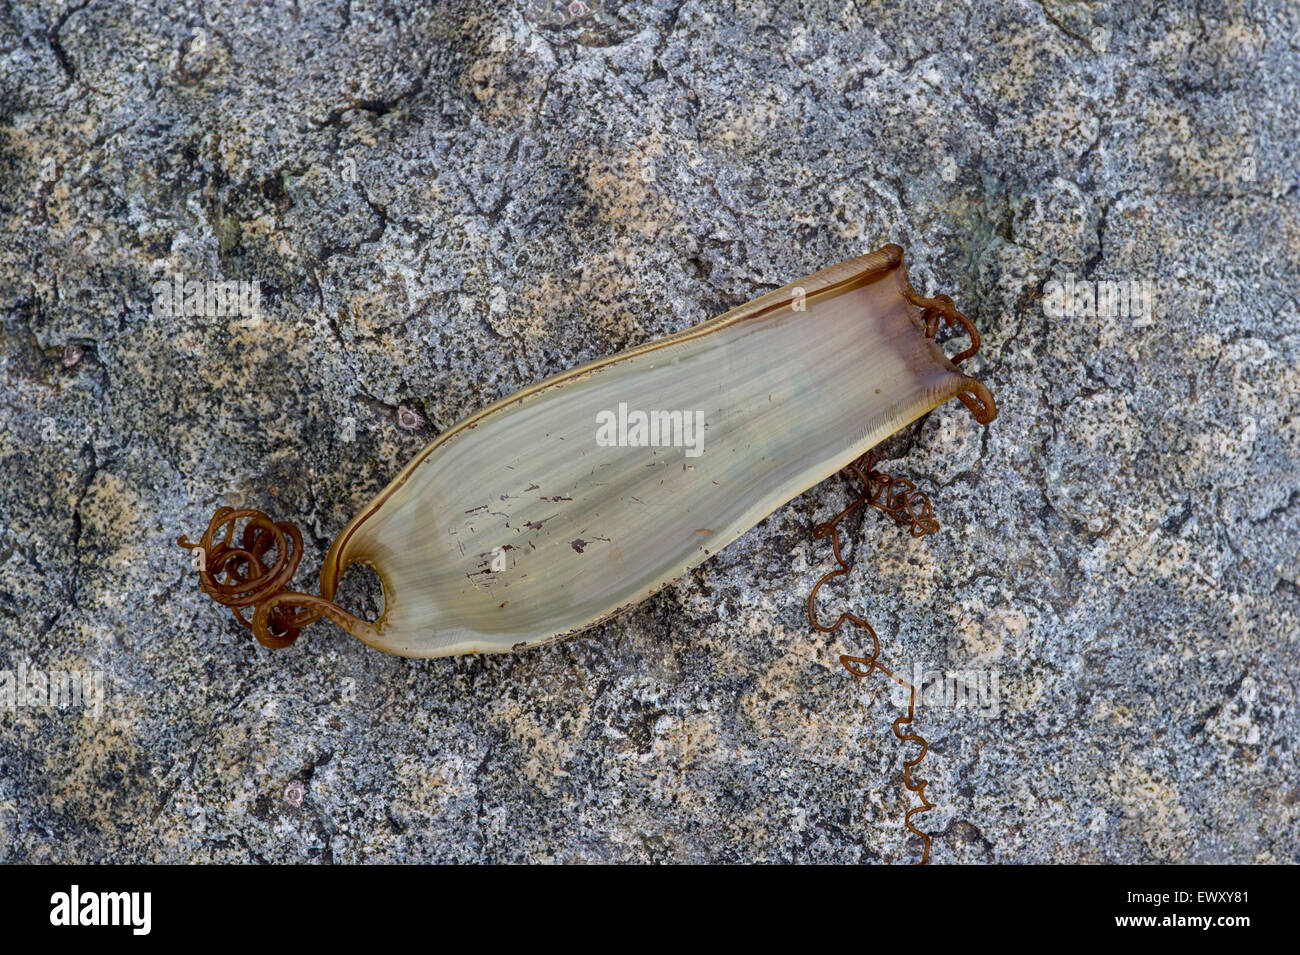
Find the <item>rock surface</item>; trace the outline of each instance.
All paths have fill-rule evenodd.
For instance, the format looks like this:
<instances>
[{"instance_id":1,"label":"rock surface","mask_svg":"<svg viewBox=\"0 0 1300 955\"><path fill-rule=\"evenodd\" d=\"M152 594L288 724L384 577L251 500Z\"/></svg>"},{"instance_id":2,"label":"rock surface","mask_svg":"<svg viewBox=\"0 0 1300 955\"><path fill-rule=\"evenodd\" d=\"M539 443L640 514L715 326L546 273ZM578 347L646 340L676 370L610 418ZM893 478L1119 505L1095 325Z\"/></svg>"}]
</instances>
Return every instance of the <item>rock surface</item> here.
<instances>
[{"instance_id":1,"label":"rock surface","mask_svg":"<svg viewBox=\"0 0 1300 955\"><path fill-rule=\"evenodd\" d=\"M266 652L200 591L176 536L198 537L216 505L239 502L301 524L308 538L299 584L309 587L330 538L422 445L462 416L545 375L696 323L798 276L896 240L918 290L949 292L986 335L972 368L997 394L1002 414L986 432L951 402L888 443L888 467L932 494L943 531L916 541L874 514L852 524L856 570L827 600L872 619L894 669L965 673L985 690L985 712L936 698L921 706L936 862L1300 862L1300 647L1300 203L1300 11L1286 2L1160 5L1154 14L1096 3L747 3L313 4L12 2L0 19L0 674L102 673L103 708L45 706L28 691L0 708L0 861L916 861L920 842L904 833L903 746L889 732L900 703L885 681L857 683L836 662L861 641L809 629L803 600L831 557L810 530L848 500L838 477L794 501L698 571L615 622L551 647L505 657L415 661L384 656L322 623L287 651ZM261 318L164 315L154 283L174 277L258 283ZM1070 283L1122 283L1130 308L1100 315L1056 293ZM343 600L375 610L377 589L359 577Z\"/></svg>"}]
</instances>

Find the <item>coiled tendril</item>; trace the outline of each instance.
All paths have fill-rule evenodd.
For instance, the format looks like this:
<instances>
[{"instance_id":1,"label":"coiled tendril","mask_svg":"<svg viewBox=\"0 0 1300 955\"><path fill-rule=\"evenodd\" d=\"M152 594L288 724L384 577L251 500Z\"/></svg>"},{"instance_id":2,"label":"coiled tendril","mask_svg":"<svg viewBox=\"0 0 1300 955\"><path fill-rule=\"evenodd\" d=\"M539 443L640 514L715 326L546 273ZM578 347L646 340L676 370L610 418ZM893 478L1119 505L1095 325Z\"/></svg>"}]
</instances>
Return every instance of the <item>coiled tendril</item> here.
<instances>
[{"instance_id":1,"label":"coiled tendril","mask_svg":"<svg viewBox=\"0 0 1300 955\"><path fill-rule=\"evenodd\" d=\"M228 607L243 626L252 630L259 643L271 649L290 646L305 626L327 615L346 627L350 620L363 627L367 625L325 598L287 590L302 557L302 533L290 522L276 522L263 511L222 507L215 512L199 544L182 535L177 544L195 552L193 566L199 573L201 589L217 602ZM240 520L247 520L235 546L235 528ZM253 617L244 617L243 608L253 607Z\"/></svg>"},{"instance_id":2,"label":"coiled tendril","mask_svg":"<svg viewBox=\"0 0 1300 955\"><path fill-rule=\"evenodd\" d=\"M809 622L814 629L826 633L838 631L846 621L864 630L872 642L871 652L865 656L840 655L840 662L855 678L864 679L877 671L906 689L909 694L907 712L893 721L893 731L898 740L920 744L920 751L915 757L904 762L904 787L918 796L922 805L908 809L905 818L905 828L922 839L923 847L920 865L928 864L932 837L915 826L912 817L931 811L934 807L925 794L927 781L913 779L913 773L928 751L928 742L918 734L902 730L914 722L917 688L879 662L881 647L877 634L866 620L850 612L842 612L832 625L820 623L815 610L816 598L822 587L831 580L849 574L850 566L841 553L840 524L847 517L865 505L878 509L900 524L907 526L912 537L919 537L939 529L930 500L910 481L893 477L873 468L873 454L869 451L840 472L859 481L862 489L851 503L828 521L817 525L813 532L816 539L831 538L833 556L838 566L822 576L813 587L807 599Z\"/></svg>"}]
</instances>

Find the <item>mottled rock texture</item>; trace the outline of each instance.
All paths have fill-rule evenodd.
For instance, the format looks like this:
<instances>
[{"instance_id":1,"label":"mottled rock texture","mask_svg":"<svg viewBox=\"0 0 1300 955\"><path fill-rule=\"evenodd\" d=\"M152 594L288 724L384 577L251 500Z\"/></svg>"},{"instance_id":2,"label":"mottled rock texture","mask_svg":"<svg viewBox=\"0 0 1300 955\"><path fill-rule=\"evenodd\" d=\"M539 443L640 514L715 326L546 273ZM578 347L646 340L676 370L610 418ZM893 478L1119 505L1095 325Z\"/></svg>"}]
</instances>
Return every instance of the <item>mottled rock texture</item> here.
<instances>
[{"instance_id":1,"label":"mottled rock texture","mask_svg":"<svg viewBox=\"0 0 1300 955\"><path fill-rule=\"evenodd\" d=\"M104 671L104 712L32 704L0 707L0 859L7 861L915 861L920 843L903 832L902 745L889 734L900 704L884 681L854 682L836 661L863 641L810 630L803 599L831 558L810 530L849 499L838 477L797 499L702 568L617 621L555 646L512 656L415 661L384 656L322 623L287 651L266 652L199 590L176 536L201 533L216 505L240 501L305 527L304 588L332 536L430 438L466 414L548 374L685 327L815 269L897 240L919 290L949 292L986 334L972 367L1000 398L1001 416L985 432L953 401L884 448L888 466L933 495L943 531L915 541L875 514L851 523L855 572L826 599L871 618L896 669L959 670L997 680L997 712L922 705L936 862L1300 862L1300 646L1300 203L1300 9L1286 1L1128 4L1039 2L577 3L204 3L2 0L0 13L0 671ZM260 283L262 319L158 315L154 282L174 276ZM1150 283L1153 309L1106 316L1052 308L1052 281ZM378 588L358 576L343 601L374 610Z\"/></svg>"}]
</instances>

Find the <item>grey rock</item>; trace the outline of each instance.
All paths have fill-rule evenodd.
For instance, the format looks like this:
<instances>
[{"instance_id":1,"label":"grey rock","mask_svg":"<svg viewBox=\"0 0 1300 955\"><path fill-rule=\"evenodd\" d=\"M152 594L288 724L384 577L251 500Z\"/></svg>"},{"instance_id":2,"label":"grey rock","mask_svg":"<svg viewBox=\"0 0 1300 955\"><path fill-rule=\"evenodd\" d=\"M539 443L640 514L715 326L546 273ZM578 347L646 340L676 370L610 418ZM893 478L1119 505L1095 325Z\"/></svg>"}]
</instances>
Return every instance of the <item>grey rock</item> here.
<instances>
[{"instance_id":1,"label":"grey rock","mask_svg":"<svg viewBox=\"0 0 1300 955\"><path fill-rule=\"evenodd\" d=\"M0 706L0 859L7 861L916 861L920 843L904 833L903 746L889 732L901 704L885 680L857 683L837 663L861 638L811 630L803 600L831 557L810 530L849 500L838 477L797 499L689 577L610 624L548 648L502 657L417 661L387 657L320 623L288 651L266 652L200 591L176 536L198 537L216 505L240 502L301 524L308 539L299 584L309 587L330 538L423 444L464 415L545 375L691 325L796 277L893 240L905 246L915 286L954 295L987 339L972 368L997 394L1002 414L986 432L951 402L886 445L887 466L933 495L943 531L914 541L874 514L851 523L855 572L826 599L874 621L888 665L997 679L994 712L921 701L936 862L1299 862L1300 509L1299 128L1300 13L1286 2L1159 5L1156 12L1092 3L748 3L422 4L76 3L13 0L0 10L0 671L104 673L104 707ZM154 282L173 276L259 283L263 321L157 315ZM1051 281L1150 283L1150 315L1049 315ZM374 582L350 578L343 602L375 610ZM399 405L423 422L399 428Z\"/></svg>"}]
</instances>

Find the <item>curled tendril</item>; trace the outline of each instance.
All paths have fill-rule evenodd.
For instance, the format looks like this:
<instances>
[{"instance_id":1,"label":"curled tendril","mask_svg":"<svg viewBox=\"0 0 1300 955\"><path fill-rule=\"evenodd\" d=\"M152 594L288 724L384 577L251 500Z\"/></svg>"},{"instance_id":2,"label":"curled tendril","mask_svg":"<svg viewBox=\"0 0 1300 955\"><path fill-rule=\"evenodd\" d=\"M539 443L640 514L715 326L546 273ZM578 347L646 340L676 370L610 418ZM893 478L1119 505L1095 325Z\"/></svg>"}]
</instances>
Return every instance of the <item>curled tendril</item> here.
<instances>
[{"instance_id":1,"label":"curled tendril","mask_svg":"<svg viewBox=\"0 0 1300 955\"><path fill-rule=\"evenodd\" d=\"M287 589L302 558L302 535L290 522L276 522L261 510L221 507L215 512L199 544L182 535L177 544L197 552L193 565L199 572L201 589L217 602L231 609L237 621L252 631L259 643L271 649L290 646L304 627L326 615L346 626L347 620L366 625L328 600ZM235 530L240 521L246 521L236 543ZM244 616L244 608L253 608L252 618Z\"/></svg>"},{"instance_id":2,"label":"curled tendril","mask_svg":"<svg viewBox=\"0 0 1300 955\"><path fill-rule=\"evenodd\" d=\"M950 296L940 294L930 298L924 298L909 290L904 293L909 303L922 309L923 334L928 338L934 339L938 333L941 318L948 327L962 326L970 341L969 347L948 359L955 367L977 353L981 346L981 338L971 319L957 309ZM996 403L989 389L983 383L968 377L961 390L955 395L971 412L979 423L987 425L997 416Z\"/></svg>"},{"instance_id":3,"label":"curled tendril","mask_svg":"<svg viewBox=\"0 0 1300 955\"><path fill-rule=\"evenodd\" d=\"M836 567L817 580L808 597L807 606L810 626L822 633L836 632L846 621L865 631L872 644L871 652L865 656L840 655L840 664L857 679L865 679L877 671L909 692L907 712L893 721L893 732L900 741L919 743L920 752L904 762L904 787L919 798L921 805L910 808L905 817L905 828L922 839L923 848L920 865L929 863L931 835L917 828L913 821L914 816L931 811L934 807L925 794L928 781L914 779L913 773L928 751L928 741L914 732L904 732L903 727L914 723L917 688L879 662L881 647L877 634L866 620L848 611L842 612L832 625L822 624L816 613L816 599L822 587L831 580L849 574L850 566L841 553L840 522L864 505L876 508L901 525L908 526L912 537L919 537L939 529L930 500L910 481L893 477L873 468L873 453L869 452L843 469L841 473L859 480L862 489L850 504L829 520L814 527L814 538L821 539L830 536Z\"/></svg>"},{"instance_id":4,"label":"curled tendril","mask_svg":"<svg viewBox=\"0 0 1300 955\"><path fill-rule=\"evenodd\" d=\"M913 293L905 295L910 303L922 309L922 319L925 337L933 339L938 334L940 318L949 327L960 325L968 335L970 343L966 349L949 359L953 365L958 365L978 352L981 345L981 338L971 319L957 309L952 299L946 295L937 295L932 298L924 298Z\"/></svg>"}]
</instances>

